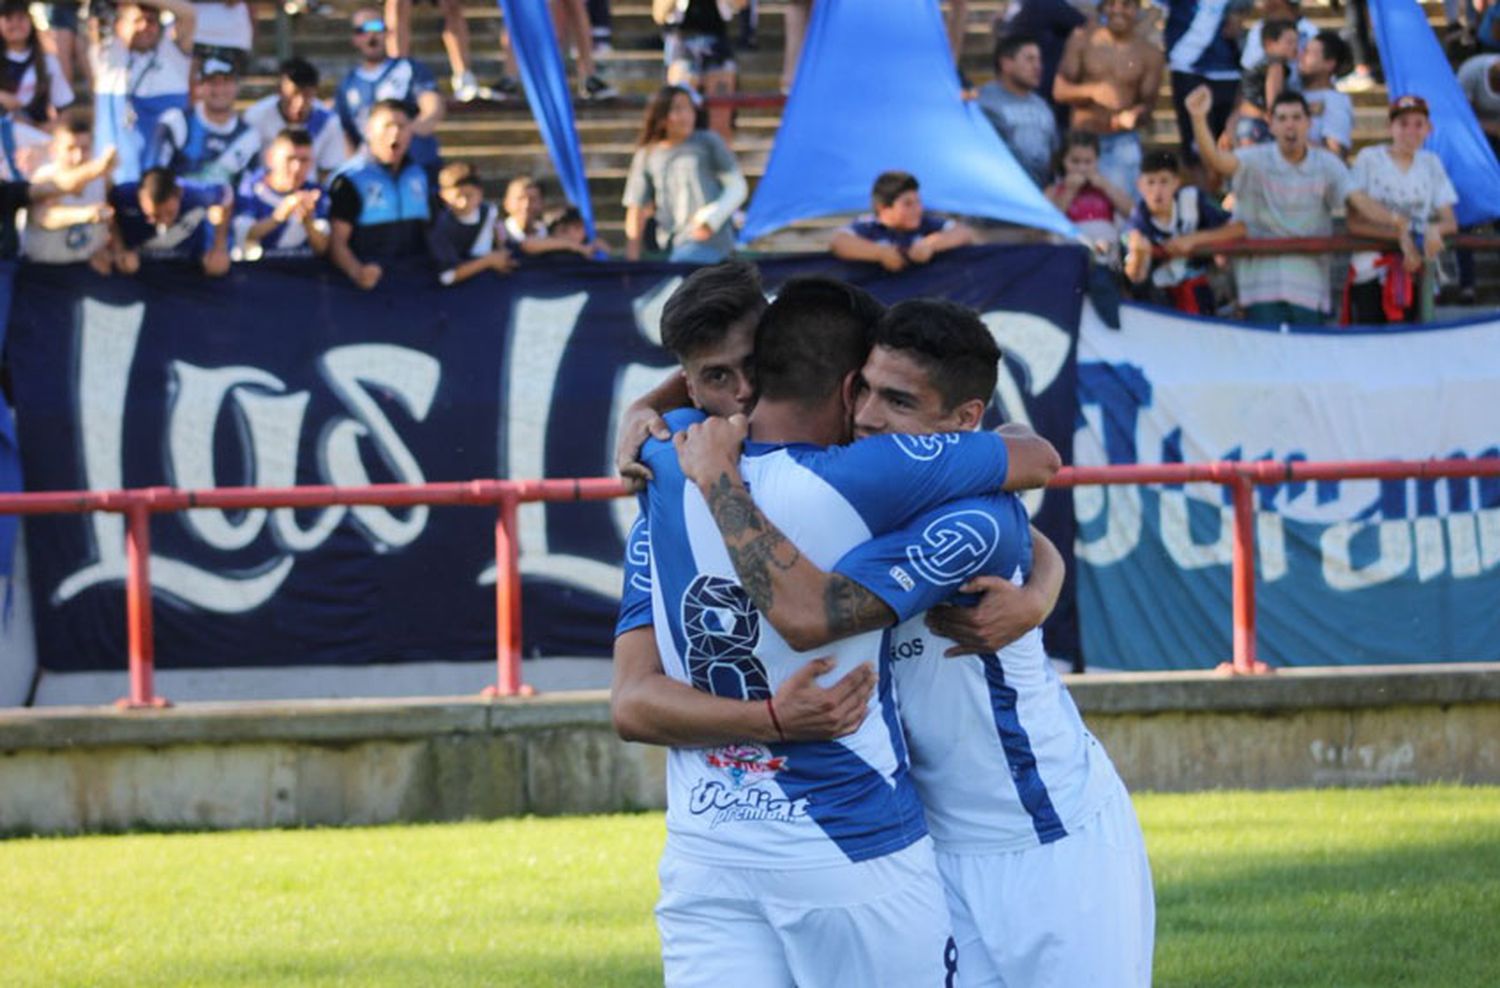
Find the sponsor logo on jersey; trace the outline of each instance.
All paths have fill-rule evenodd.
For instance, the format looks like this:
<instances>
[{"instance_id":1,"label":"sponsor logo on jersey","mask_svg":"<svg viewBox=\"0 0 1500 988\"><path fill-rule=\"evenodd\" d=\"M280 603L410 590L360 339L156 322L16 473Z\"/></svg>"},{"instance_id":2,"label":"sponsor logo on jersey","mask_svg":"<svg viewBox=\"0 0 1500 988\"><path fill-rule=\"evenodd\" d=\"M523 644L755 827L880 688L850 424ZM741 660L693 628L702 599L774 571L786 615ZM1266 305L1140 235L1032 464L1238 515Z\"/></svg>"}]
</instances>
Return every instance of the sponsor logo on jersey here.
<instances>
[{"instance_id":1,"label":"sponsor logo on jersey","mask_svg":"<svg viewBox=\"0 0 1500 988\"><path fill-rule=\"evenodd\" d=\"M927 461L937 458L948 446L958 442L958 433L941 434L917 435L893 434L892 438L900 450L912 459L919 461Z\"/></svg>"},{"instance_id":2,"label":"sponsor logo on jersey","mask_svg":"<svg viewBox=\"0 0 1500 988\"><path fill-rule=\"evenodd\" d=\"M783 756L775 756L763 746L734 744L709 750L704 757L708 765L726 771L736 788L773 776L786 766L788 760Z\"/></svg>"},{"instance_id":3,"label":"sponsor logo on jersey","mask_svg":"<svg viewBox=\"0 0 1500 988\"><path fill-rule=\"evenodd\" d=\"M915 588L915 582L912 578L904 569L899 566L892 566L889 571L890 577L904 590L910 592Z\"/></svg>"},{"instance_id":4,"label":"sponsor logo on jersey","mask_svg":"<svg viewBox=\"0 0 1500 988\"><path fill-rule=\"evenodd\" d=\"M688 810L695 815L709 817L710 828L725 823L767 821L797 823L808 819L806 798L789 799L763 787L737 789L716 780L703 780L696 784L691 794Z\"/></svg>"},{"instance_id":5,"label":"sponsor logo on jersey","mask_svg":"<svg viewBox=\"0 0 1500 988\"><path fill-rule=\"evenodd\" d=\"M925 639L921 636L903 641L894 642L891 647L892 658L897 661L922 657L925 650Z\"/></svg>"},{"instance_id":6,"label":"sponsor logo on jersey","mask_svg":"<svg viewBox=\"0 0 1500 988\"><path fill-rule=\"evenodd\" d=\"M1000 535L996 522L988 513L970 509L949 512L930 523L922 532L922 540L907 547L907 559L921 577L938 586L957 584L980 569L989 558L999 541Z\"/></svg>"}]
</instances>

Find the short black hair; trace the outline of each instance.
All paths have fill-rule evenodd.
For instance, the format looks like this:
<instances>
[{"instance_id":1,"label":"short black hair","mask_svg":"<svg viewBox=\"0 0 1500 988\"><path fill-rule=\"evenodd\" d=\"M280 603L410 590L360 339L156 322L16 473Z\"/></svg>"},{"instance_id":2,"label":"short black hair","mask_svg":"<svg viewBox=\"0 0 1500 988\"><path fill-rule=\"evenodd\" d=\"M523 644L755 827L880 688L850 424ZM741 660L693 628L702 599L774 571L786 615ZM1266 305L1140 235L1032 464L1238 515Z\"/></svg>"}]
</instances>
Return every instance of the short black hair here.
<instances>
[{"instance_id":1,"label":"short black hair","mask_svg":"<svg viewBox=\"0 0 1500 988\"><path fill-rule=\"evenodd\" d=\"M405 116L408 121L415 119L417 111L413 101L391 98L385 98L374 103L371 108L370 115L383 110L389 112L399 112Z\"/></svg>"},{"instance_id":2,"label":"short black hair","mask_svg":"<svg viewBox=\"0 0 1500 988\"><path fill-rule=\"evenodd\" d=\"M288 126L277 133L272 142L284 141L295 147L312 147L314 142L311 134L306 128L298 126Z\"/></svg>"},{"instance_id":3,"label":"short black hair","mask_svg":"<svg viewBox=\"0 0 1500 988\"><path fill-rule=\"evenodd\" d=\"M883 305L865 290L830 277L808 276L788 280L762 315L756 329L753 363L761 398L813 405L838 392L848 374L859 371L868 356L873 329L884 311Z\"/></svg>"},{"instance_id":4,"label":"short black hair","mask_svg":"<svg viewBox=\"0 0 1500 988\"><path fill-rule=\"evenodd\" d=\"M758 269L752 264L744 261L733 260L697 269L688 276L666 302L662 310L661 331L663 345L681 361L704 349L718 345L735 324L747 318L759 319L767 304Z\"/></svg>"},{"instance_id":5,"label":"short black hair","mask_svg":"<svg viewBox=\"0 0 1500 988\"><path fill-rule=\"evenodd\" d=\"M1333 64L1332 75L1337 76L1344 74L1349 64L1350 56L1350 50L1348 44L1336 30L1321 30L1314 39L1320 43L1325 61Z\"/></svg>"},{"instance_id":6,"label":"short black hair","mask_svg":"<svg viewBox=\"0 0 1500 988\"><path fill-rule=\"evenodd\" d=\"M1301 107L1305 115L1311 116L1310 108L1303 94L1295 90L1283 89L1272 102L1271 111L1273 115L1276 108L1285 105L1295 104Z\"/></svg>"},{"instance_id":7,"label":"short black hair","mask_svg":"<svg viewBox=\"0 0 1500 988\"><path fill-rule=\"evenodd\" d=\"M988 404L995 390L1001 351L989 329L973 309L945 299L933 297L903 300L890 307L874 328L873 345L906 353L925 369L949 412L966 401L979 400Z\"/></svg>"},{"instance_id":8,"label":"short black hair","mask_svg":"<svg viewBox=\"0 0 1500 988\"><path fill-rule=\"evenodd\" d=\"M320 77L318 69L305 58L294 56L283 61L278 68L280 76L289 80L298 88L315 88L319 85Z\"/></svg>"},{"instance_id":9,"label":"short black hair","mask_svg":"<svg viewBox=\"0 0 1500 988\"><path fill-rule=\"evenodd\" d=\"M1166 149L1159 149L1148 152L1143 156L1140 172L1142 174L1164 171L1168 171L1176 174L1180 174L1180 161L1176 152Z\"/></svg>"},{"instance_id":10,"label":"short black hair","mask_svg":"<svg viewBox=\"0 0 1500 988\"><path fill-rule=\"evenodd\" d=\"M997 69L1002 59L1014 58L1021 49L1029 45L1036 45L1040 50L1040 42L1035 36L1025 33L1014 33L1001 36L996 42L993 61Z\"/></svg>"},{"instance_id":11,"label":"short black hair","mask_svg":"<svg viewBox=\"0 0 1500 988\"><path fill-rule=\"evenodd\" d=\"M1296 24L1292 20L1280 18L1269 18L1264 21L1262 27L1262 43L1276 41L1288 31L1296 31Z\"/></svg>"},{"instance_id":12,"label":"short black hair","mask_svg":"<svg viewBox=\"0 0 1500 988\"><path fill-rule=\"evenodd\" d=\"M873 207L878 210L892 205L905 192L919 190L919 183L915 176L903 171L886 171L879 175L873 184L871 194Z\"/></svg>"},{"instance_id":13,"label":"short black hair","mask_svg":"<svg viewBox=\"0 0 1500 988\"><path fill-rule=\"evenodd\" d=\"M563 227L584 225L584 220L581 211L575 206L570 205L550 213L544 222L549 233L554 233Z\"/></svg>"},{"instance_id":14,"label":"short black hair","mask_svg":"<svg viewBox=\"0 0 1500 988\"><path fill-rule=\"evenodd\" d=\"M57 131L64 131L77 136L87 135L92 137L93 131L93 118L90 111L75 104L60 113Z\"/></svg>"},{"instance_id":15,"label":"short black hair","mask_svg":"<svg viewBox=\"0 0 1500 988\"><path fill-rule=\"evenodd\" d=\"M148 169L143 173L139 182L139 191L151 202L159 205L180 196L181 189L176 176L169 168L159 166Z\"/></svg>"}]
</instances>

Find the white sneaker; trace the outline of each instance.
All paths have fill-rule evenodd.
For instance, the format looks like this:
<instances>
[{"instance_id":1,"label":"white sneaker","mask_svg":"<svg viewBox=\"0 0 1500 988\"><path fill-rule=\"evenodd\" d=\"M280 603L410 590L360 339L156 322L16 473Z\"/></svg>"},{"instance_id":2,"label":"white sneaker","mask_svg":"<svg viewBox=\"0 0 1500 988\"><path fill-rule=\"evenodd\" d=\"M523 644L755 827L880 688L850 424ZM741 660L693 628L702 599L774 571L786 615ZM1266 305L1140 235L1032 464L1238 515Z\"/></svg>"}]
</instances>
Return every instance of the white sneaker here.
<instances>
[{"instance_id":1,"label":"white sneaker","mask_svg":"<svg viewBox=\"0 0 1500 988\"><path fill-rule=\"evenodd\" d=\"M452 82L454 100L465 104L482 98L482 89L478 85L472 72L466 72L461 75L453 77Z\"/></svg>"}]
</instances>

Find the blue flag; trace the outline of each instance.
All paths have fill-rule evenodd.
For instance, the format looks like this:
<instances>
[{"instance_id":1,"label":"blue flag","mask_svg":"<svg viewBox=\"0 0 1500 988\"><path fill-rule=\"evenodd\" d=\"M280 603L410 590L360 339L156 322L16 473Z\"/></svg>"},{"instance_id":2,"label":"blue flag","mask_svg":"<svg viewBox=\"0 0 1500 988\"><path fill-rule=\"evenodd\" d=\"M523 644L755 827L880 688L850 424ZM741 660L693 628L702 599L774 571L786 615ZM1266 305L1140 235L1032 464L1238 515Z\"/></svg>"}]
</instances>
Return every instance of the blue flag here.
<instances>
[{"instance_id":1,"label":"blue flag","mask_svg":"<svg viewBox=\"0 0 1500 988\"><path fill-rule=\"evenodd\" d=\"M16 493L22 489L21 463L13 416L8 403L0 399L0 493ZM8 578L13 572L15 543L18 526L18 517L14 515L0 515L0 578ZM0 350L4 349L5 336L9 321L13 283L17 267L16 261L0 262ZM8 591L6 609L8 613Z\"/></svg>"},{"instance_id":2,"label":"blue flag","mask_svg":"<svg viewBox=\"0 0 1500 988\"><path fill-rule=\"evenodd\" d=\"M1439 156L1459 195L1455 211L1461 225L1468 226L1500 218L1500 198L1492 192L1500 181L1500 164L1479 126L1421 6L1414 0L1369 0L1390 96L1419 95L1428 102L1434 130L1426 145Z\"/></svg>"},{"instance_id":3,"label":"blue flag","mask_svg":"<svg viewBox=\"0 0 1500 988\"><path fill-rule=\"evenodd\" d=\"M575 122L565 66L560 53L547 0L499 0L527 98L565 194L571 204L579 209L590 238L594 237L592 206Z\"/></svg>"},{"instance_id":4,"label":"blue flag","mask_svg":"<svg viewBox=\"0 0 1500 988\"><path fill-rule=\"evenodd\" d=\"M919 178L924 203L934 209L993 218L1073 236L1074 228L1030 180L976 104L963 100L938 5L934 0L824 0L814 5L805 48L765 175L756 190L741 237L742 243L803 218L867 209L874 179L886 170L905 170Z\"/></svg>"}]
</instances>

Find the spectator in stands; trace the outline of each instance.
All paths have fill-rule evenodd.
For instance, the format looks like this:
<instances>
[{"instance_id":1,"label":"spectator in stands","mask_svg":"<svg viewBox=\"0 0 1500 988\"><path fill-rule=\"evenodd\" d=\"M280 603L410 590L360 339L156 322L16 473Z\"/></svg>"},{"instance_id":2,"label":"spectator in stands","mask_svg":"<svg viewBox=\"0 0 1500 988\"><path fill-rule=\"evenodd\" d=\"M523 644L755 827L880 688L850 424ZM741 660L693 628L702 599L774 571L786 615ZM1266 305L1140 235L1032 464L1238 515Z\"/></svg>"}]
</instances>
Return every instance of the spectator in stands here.
<instances>
[{"instance_id":1,"label":"spectator in stands","mask_svg":"<svg viewBox=\"0 0 1500 988\"><path fill-rule=\"evenodd\" d=\"M59 111L74 102L74 93L56 57L44 52L38 30L25 0L3 0L0 4L0 40L4 41L5 57L0 64L0 109L19 120L49 129Z\"/></svg>"},{"instance_id":2,"label":"spectator in stands","mask_svg":"<svg viewBox=\"0 0 1500 988\"><path fill-rule=\"evenodd\" d=\"M113 212L114 269L126 274L135 274L143 260L197 260L205 274L215 277L227 274L230 264L228 241L232 192L223 186L181 181L169 170L158 166L146 170L140 181L117 185L108 194Z\"/></svg>"},{"instance_id":3,"label":"spectator in stands","mask_svg":"<svg viewBox=\"0 0 1500 988\"><path fill-rule=\"evenodd\" d=\"M1209 134L1217 141L1239 100L1242 71L1239 64L1240 17L1225 0L1165 0L1167 15L1164 34L1172 97L1184 160L1190 169L1197 170L1202 156L1195 142L1193 123L1185 105L1186 96L1201 85L1210 89Z\"/></svg>"},{"instance_id":4,"label":"spectator in stands","mask_svg":"<svg viewBox=\"0 0 1500 988\"><path fill-rule=\"evenodd\" d=\"M483 189L477 172L468 163L454 163L445 166L438 175L439 196L445 208L439 211L428 233L428 250L438 269L440 283L449 286L460 283L487 271L505 275L515 268L515 260L507 245L499 209L483 200Z\"/></svg>"},{"instance_id":5,"label":"spectator in stands","mask_svg":"<svg viewBox=\"0 0 1500 988\"><path fill-rule=\"evenodd\" d=\"M1496 154L1500 156L1500 55L1480 54L1467 59L1460 68L1457 76L1461 89L1474 112L1483 133ZM1476 274L1473 252L1459 249L1457 256L1459 271L1459 300L1464 304L1473 304L1476 297ZM1491 23L1490 13L1500 9L1500 1L1486 9L1484 23Z\"/></svg>"},{"instance_id":6,"label":"spectator in stands","mask_svg":"<svg viewBox=\"0 0 1500 988\"><path fill-rule=\"evenodd\" d=\"M0 180L12 180L21 179L31 175L44 160L51 141L48 132L16 119L0 110Z\"/></svg>"},{"instance_id":7,"label":"spectator in stands","mask_svg":"<svg viewBox=\"0 0 1500 988\"><path fill-rule=\"evenodd\" d=\"M426 229L433 215L428 173L409 151L412 140L412 123L406 102L392 99L377 102L366 117L365 149L349 161L335 176L329 188L331 233L328 255L331 262L362 289L372 289L380 281L387 263L424 256L427 252Z\"/></svg>"},{"instance_id":8,"label":"spectator in stands","mask_svg":"<svg viewBox=\"0 0 1500 988\"><path fill-rule=\"evenodd\" d=\"M374 105L393 100L408 104L409 156L422 167L434 171L440 162L436 130L445 113L444 102L429 71L421 63L405 57L397 58L387 55L387 25L373 8L361 8L352 15L353 43L361 61L345 75L336 92L335 105L351 154L360 149L367 131L367 121Z\"/></svg>"},{"instance_id":9,"label":"spectator in stands","mask_svg":"<svg viewBox=\"0 0 1500 988\"><path fill-rule=\"evenodd\" d=\"M197 19L195 5L187 0L152 0L151 4L128 2L117 7L112 34L100 42L93 55L96 141L100 148L116 147L119 151L115 181L130 181L140 176L143 156L163 113L172 108L188 111L192 51ZM162 32L161 11L170 12L174 18L170 38Z\"/></svg>"},{"instance_id":10,"label":"spectator in stands","mask_svg":"<svg viewBox=\"0 0 1500 988\"><path fill-rule=\"evenodd\" d=\"M201 75L197 89L202 102L190 110L174 108L163 113L147 157L151 164L167 167L177 176L203 182L221 183L235 189L256 163L261 153L261 135L234 109L239 89L236 66L217 53L206 56L200 63Z\"/></svg>"},{"instance_id":11,"label":"spectator in stands","mask_svg":"<svg viewBox=\"0 0 1500 988\"><path fill-rule=\"evenodd\" d=\"M1324 31L1306 42L1298 62L1302 83L1302 92L1311 110L1310 141L1314 146L1325 147L1343 160L1347 159L1351 147L1354 112L1351 98L1335 88L1333 80L1347 63L1348 47L1336 32Z\"/></svg>"},{"instance_id":12,"label":"spectator in stands","mask_svg":"<svg viewBox=\"0 0 1500 988\"><path fill-rule=\"evenodd\" d=\"M784 13L784 42L781 93L789 95L792 89L805 40L813 0L788 0Z\"/></svg>"},{"instance_id":13,"label":"spectator in stands","mask_svg":"<svg viewBox=\"0 0 1500 988\"><path fill-rule=\"evenodd\" d=\"M1351 185L1408 222L1394 253L1358 252L1351 257L1345 314L1361 325L1420 321L1422 305L1413 276L1425 266L1434 266L1445 247L1444 238L1458 231L1453 207L1458 195L1437 154L1421 149L1432 130L1428 105L1421 96L1409 95L1396 99L1389 108L1391 143L1365 147L1354 159ZM1388 236L1388 230L1352 212L1347 222L1351 235Z\"/></svg>"},{"instance_id":14,"label":"spectator in stands","mask_svg":"<svg viewBox=\"0 0 1500 988\"><path fill-rule=\"evenodd\" d=\"M729 21L746 0L729 0L721 4L720 0L653 0L653 16L663 28L664 54L667 84L688 88L706 97L731 95L735 90L737 68L729 30ZM709 110L709 127L727 141L732 140L733 107L714 107Z\"/></svg>"},{"instance_id":15,"label":"spectator in stands","mask_svg":"<svg viewBox=\"0 0 1500 988\"><path fill-rule=\"evenodd\" d=\"M289 257L306 258L325 255L329 241L328 200L314 179L314 139L301 128L287 128L277 135L266 150L264 168L245 178L237 191L233 225L237 259L254 261L266 257Z\"/></svg>"},{"instance_id":16,"label":"spectator in stands","mask_svg":"<svg viewBox=\"0 0 1500 988\"><path fill-rule=\"evenodd\" d=\"M326 175L337 169L348 156L337 115L318 99L319 73L313 65L303 58L294 57L280 64L277 92L259 99L244 111L244 119L259 133L263 147L268 147L275 138L290 126L306 130L313 142L313 159L318 174Z\"/></svg>"},{"instance_id":17,"label":"spectator in stands","mask_svg":"<svg viewBox=\"0 0 1500 988\"><path fill-rule=\"evenodd\" d=\"M17 231L17 217L20 212L36 206L61 195L72 195L78 193L113 170L117 163L117 151L111 148L100 157L73 168L58 164L52 174L43 180L29 181L18 179L0 181L0 260L10 260L16 258L19 248L19 239Z\"/></svg>"},{"instance_id":18,"label":"spectator in stands","mask_svg":"<svg viewBox=\"0 0 1500 988\"><path fill-rule=\"evenodd\" d=\"M1053 108L1036 93L1042 76L1042 57L1039 43L1029 35L1009 34L998 42L995 50L996 80L986 84L979 90L978 103L1020 164L1039 187L1045 186L1050 177L1052 162L1058 148L1058 136Z\"/></svg>"},{"instance_id":19,"label":"spectator in stands","mask_svg":"<svg viewBox=\"0 0 1500 988\"><path fill-rule=\"evenodd\" d=\"M1040 50L1042 63L1040 80L1037 87L1037 94L1052 104L1055 112L1056 130L1066 129L1068 122L1067 105L1056 105L1053 95L1054 81L1068 37L1088 20L1084 14L1066 0L1014 0L1005 7L1004 21L997 21L997 30L1001 38L1011 35L1034 37Z\"/></svg>"},{"instance_id":20,"label":"spectator in stands","mask_svg":"<svg viewBox=\"0 0 1500 988\"><path fill-rule=\"evenodd\" d=\"M443 17L442 40L449 62L453 95L456 101L468 103L487 95L477 83L471 68L470 35L461 0L431 0L439 8ZM386 50L390 57L400 59L409 57L411 52L411 21L413 0L385 0L385 21L389 28Z\"/></svg>"},{"instance_id":21,"label":"spectator in stands","mask_svg":"<svg viewBox=\"0 0 1500 988\"><path fill-rule=\"evenodd\" d=\"M1127 224L1124 270L1139 299L1192 314L1212 315L1216 310L1213 291L1208 276L1212 260L1192 253L1208 245L1245 237L1245 223L1232 219L1199 187L1183 184L1178 156L1170 151L1154 151L1145 156L1138 185L1139 199ZM1167 255L1166 260L1153 260L1152 249L1159 246Z\"/></svg>"},{"instance_id":22,"label":"spectator in stands","mask_svg":"<svg viewBox=\"0 0 1500 988\"><path fill-rule=\"evenodd\" d=\"M640 259L646 216L655 215L658 248L668 251L670 260L712 264L730 255L736 247L731 217L748 196L748 186L731 151L718 134L697 128L697 111L689 90L668 85L659 90L647 108L624 190L626 259Z\"/></svg>"},{"instance_id":23,"label":"spectator in stands","mask_svg":"<svg viewBox=\"0 0 1500 988\"><path fill-rule=\"evenodd\" d=\"M1098 136L1088 131L1071 131L1064 139L1057 180L1045 190L1046 197L1072 221L1093 246L1096 254L1102 261L1114 265L1118 263L1117 247L1120 221L1134 209L1133 196L1101 173Z\"/></svg>"},{"instance_id":24,"label":"spectator in stands","mask_svg":"<svg viewBox=\"0 0 1500 988\"><path fill-rule=\"evenodd\" d=\"M586 100L610 99L618 95L617 90L599 74L593 54L592 26L584 0L551 0L553 20L561 49L564 54L571 48L574 52L579 83L579 95Z\"/></svg>"},{"instance_id":25,"label":"spectator in stands","mask_svg":"<svg viewBox=\"0 0 1500 988\"><path fill-rule=\"evenodd\" d=\"M236 73L243 72L249 64L253 43L253 18L248 0L194 0L198 19L194 39L194 54L196 63L212 57L226 61L234 66Z\"/></svg>"},{"instance_id":26,"label":"spectator in stands","mask_svg":"<svg viewBox=\"0 0 1500 988\"><path fill-rule=\"evenodd\" d=\"M916 177L906 172L888 171L877 177L871 192L873 212L834 234L830 247L833 254L842 260L878 263L888 271L899 272L911 264L926 264L940 253L977 242L974 231L968 226L950 219L944 219L925 211Z\"/></svg>"},{"instance_id":27,"label":"spectator in stands","mask_svg":"<svg viewBox=\"0 0 1500 988\"><path fill-rule=\"evenodd\" d=\"M1345 37L1351 48L1355 69L1341 84L1341 88L1351 92L1364 91L1384 83L1383 71L1379 61L1379 52L1372 39L1368 0L1344 0L1345 20Z\"/></svg>"},{"instance_id":28,"label":"spectator in stands","mask_svg":"<svg viewBox=\"0 0 1500 988\"><path fill-rule=\"evenodd\" d=\"M1135 34L1140 6L1139 0L1104 0L1101 7L1104 22L1099 26L1080 28L1068 41L1054 86L1054 99L1072 105L1071 129L1092 132L1100 137L1100 172L1120 189L1134 189L1141 162L1140 126L1148 124L1160 87L1164 63L1161 50Z\"/></svg>"},{"instance_id":29,"label":"spectator in stands","mask_svg":"<svg viewBox=\"0 0 1500 988\"><path fill-rule=\"evenodd\" d=\"M1273 20L1285 21L1292 24L1298 37L1298 50L1293 52L1293 60L1307 42L1318 36L1318 28L1316 24L1301 14L1300 0L1263 0L1264 19L1253 24L1244 32L1240 61L1241 68L1247 71L1252 70L1266 58L1267 54L1264 45L1264 29ZM1294 80L1290 88L1300 88Z\"/></svg>"},{"instance_id":30,"label":"spectator in stands","mask_svg":"<svg viewBox=\"0 0 1500 988\"><path fill-rule=\"evenodd\" d=\"M564 251L572 251L587 257L592 255L600 244L576 244L569 240L552 236L544 219L545 203L540 183L529 176L517 176L508 183L503 203L505 214L503 229L505 240L515 252L526 255L533 255Z\"/></svg>"},{"instance_id":31,"label":"spectator in stands","mask_svg":"<svg viewBox=\"0 0 1500 988\"><path fill-rule=\"evenodd\" d=\"M547 234L549 238L570 245L569 249L593 260L603 260L608 258L608 251L599 240L589 241L583 215L577 207L571 205L550 213L547 220Z\"/></svg>"},{"instance_id":32,"label":"spectator in stands","mask_svg":"<svg viewBox=\"0 0 1500 988\"><path fill-rule=\"evenodd\" d=\"M90 74L87 39L80 36L78 30L82 0L56 0L45 5L47 35L60 70L59 75L72 86L81 81L87 83Z\"/></svg>"},{"instance_id":33,"label":"spectator in stands","mask_svg":"<svg viewBox=\"0 0 1500 988\"><path fill-rule=\"evenodd\" d=\"M1242 84L1241 97L1233 129L1235 145L1243 147L1267 142L1271 139L1267 116L1268 110L1282 91L1291 87L1289 83L1292 63L1296 60L1298 52L1298 36L1292 20L1271 19L1258 26L1263 28L1264 52L1262 59L1245 73Z\"/></svg>"},{"instance_id":34,"label":"spectator in stands","mask_svg":"<svg viewBox=\"0 0 1500 988\"><path fill-rule=\"evenodd\" d=\"M1308 146L1309 114L1304 97L1294 91L1283 91L1271 109L1272 143L1227 152L1214 146L1207 126L1212 94L1202 86L1186 100L1200 149L1209 168L1233 179L1235 218L1244 222L1251 237L1326 237L1333 232L1333 210L1346 203L1391 238L1407 234L1409 221L1382 206L1351 184L1347 168L1329 151ZM1321 324L1330 309L1329 261L1327 255L1288 254L1239 258L1234 262L1239 302L1252 322L1268 324Z\"/></svg>"},{"instance_id":35,"label":"spectator in stands","mask_svg":"<svg viewBox=\"0 0 1500 988\"><path fill-rule=\"evenodd\" d=\"M97 177L75 192L36 203L29 208L22 253L29 260L40 263L59 264L86 262L102 275L110 274L112 254L109 249L109 210L104 177ZM71 110L63 114L53 134L50 161L36 170L31 179L39 185L47 183L60 171L76 169L88 163L93 155L92 121L84 114Z\"/></svg>"},{"instance_id":36,"label":"spectator in stands","mask_svg":"<svg viewBox=\"0 0 1500 988\"><path fill-rule=\"evenodd\" d=\"M597 55L610 53L613 49L612 42L612 13L610 7L610 0L587 0L586 7L591 26L592 51Z\"/></svg>"}]
</instances>

